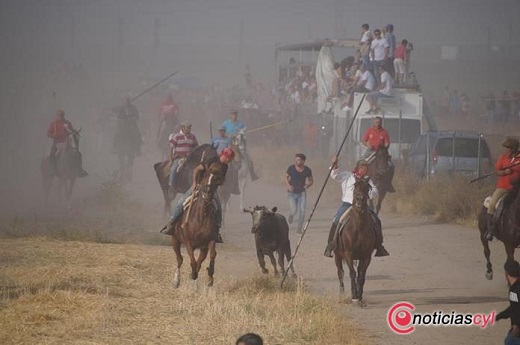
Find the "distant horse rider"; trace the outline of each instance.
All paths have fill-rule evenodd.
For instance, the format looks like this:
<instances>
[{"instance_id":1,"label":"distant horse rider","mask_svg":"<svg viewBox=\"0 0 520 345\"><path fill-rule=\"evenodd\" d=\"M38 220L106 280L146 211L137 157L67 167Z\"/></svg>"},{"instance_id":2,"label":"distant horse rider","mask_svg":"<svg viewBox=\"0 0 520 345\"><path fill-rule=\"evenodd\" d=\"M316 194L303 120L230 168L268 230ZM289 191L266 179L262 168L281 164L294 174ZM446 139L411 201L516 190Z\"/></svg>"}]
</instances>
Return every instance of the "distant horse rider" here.
<instances>
[{"instance_id":1,"label":"distant horse rider","mask_svg":"<svg viewBox=\"0 0 520 345\"><path fill-rule=\"evenodd\" d=\"M377 151L379 147L383 146L388 149L390 145L390 140L389 135L386 129L382 127L382 119L379 115L373 118L373 126L369 127L366 131L363 137L362 142L366 148L364 153L360 158L367 160L371 156ZM389 157L388 163L389 173L389 178L390 184L388 192L393 193L396 192L391 183L393 179L395 167Z\"/></svg>"},{"instance_id":2,"label":"distant horse rider","mask_svg":"<svg viewBox=\"0 0 520 345\"><path fill-rule=\"evenodd\" d=\"M224 148L218 156L210 157L205 157L199 165L193 170L193 184L190 188L179 201L175 207L172 214L171 223L172 224L179 219L183 212L183 206L188 197L195 191L200 180L204 174L213 164L218 163L220 167L219 171L223 174L220 177L220 181L223 185L228 168L228 165L233 159L235 155L234 151L230 148ZM220 233L220 229L222 224L222 209L218 195L218 193L215 193L214 198L216 206L216 220L218 231L217 243L223 243Z\"/></svg>"},{"instance_id":3,"label":"distant horse rider","mask_svg":"<svg viewBox=\"0 0 520 345\"><path fill-rule=\"evenodd\" d=\"M512 182L520 180L520 154L519 150L520 144L519 140L509 137L501 144L506 150L498 159L495 165L495 173L499 176L494 193L492 194L489 205L487 209L487 226L486 239L490 241L493 239L495 227L494 215L497 203L501 198L513 189Z\"/></svg>"},{"instance_id":4,"label":"distant horse rider","mask_svg":"<svg viewBox=\"0 0 520 345\"><path fill-rule=\"evenodd\" d=\"M228 119L223 122L221 127L225 128L226 135L232 140L240 133L244 133L246 129L245 124L241 121L237 119L238 115L237 111L232 111L229 119ZM252 161L246 148L245 152L240 152L243 156L247 163L251 174L251 180L254 181L258 180L258 177L255 172Z\"/></svg>"},{"instance_id":5,"label":"distant horse rider","mask_svg":"<svg viewBox=\"0 0 520 345\"><path fill-rule=\"evenodd\" d=\"M331 178L341 183L342 189L342 202L333 220L328 239L324 255L327 257L333 257L332 251L333 249L333 242L338 225L343 214L352 206L353 200L353 196L355 184L358 179L364 179L368 180L370 186L369 199L377 198L378 192L377 188L371 179L366 175L368 170L368 163L364 160L359 161L355 170L351 172L347 171L339 172L337 156L332 161L332 169L330 174ZM383 238L381 224L380 220L373 210L369 208L370 215L374 223L373 227L376 234L376 257L388 256L389 254L383 245Z\"/></svg>"},{"instance_id":6,"label":"distant horse rider","mask_svg":"<svg viewBox=\"0 0 520 345\"><path fill-rule=\"evenodd\" d=\"M225 127L221 126L218 130L218 132L219 136L212 139L210 143L212 147L216 150L219 155L223 149L230 146L231 144L231 139L226 135L226 131Z\"/></svg>"},{"instance_id":7,"label":"distant horse rider","mask_svg":"<svg viewBox=\"0 0 520 345\"><path fill-rule=\"evenodd\" d=\"M55 171L57 167L57 157L65 151L66 147L68 138L70 134L76 132L72 125L69 121L65 119L65 114L63 110L58 110L55 115L54 121L50 123L47 133L48 137L53 139L53 141L49 155L49 159ZM82 158L81 154L78 149L78 160L79 170L78 177L84 177L89 174L82 168Z\"/></svg>"},{"instance_id":8,"label":"distant horse rider","mask_svg":"<svg viewBox=\"0 0 520 345\"><path fill-rule=\"evenodd\" d=\"M169 134L175 131L175 127L178 122L178 107L173 98L172 94L168 94L167 98L161 105L159 111L159 123L157 131L157 136L158 144L159 148L166 148L166 142L168 138Z\"/></svg>"},{"instance_id":9,"label":"distant horse rider","mask_svg":"<svg viewBox=\"0 0 520 345\"><path fill-rule=\"evenodd\" d=\"M192 124L186 120L181 123L181 130L175 134L173 132L170 136L169 141L171 145L171 151L170 160L172 163L169 182L170 190L174 189L176 178L177 171L179 167L180 160L185 158L199 145L196 136L191 132Z\"/></svg>"}]
</instances>

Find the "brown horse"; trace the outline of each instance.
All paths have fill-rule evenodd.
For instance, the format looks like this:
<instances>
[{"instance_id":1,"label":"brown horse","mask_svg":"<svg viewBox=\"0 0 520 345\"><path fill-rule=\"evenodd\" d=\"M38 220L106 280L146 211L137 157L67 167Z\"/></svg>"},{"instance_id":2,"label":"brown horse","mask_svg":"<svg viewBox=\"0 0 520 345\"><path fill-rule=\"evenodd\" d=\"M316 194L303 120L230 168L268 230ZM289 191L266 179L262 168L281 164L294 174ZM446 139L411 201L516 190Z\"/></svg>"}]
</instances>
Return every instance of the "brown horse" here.
<instances>
[{"instance_id":1,"label":"brown horse","mask_svg":"<svg viewBox=\"0 0 520 345\"><path fill-rule=\"evenodd\" d=\"M520 247L520 195L519 191L520 187L520 181L515 181L513 190L504 197L502 204L497 207L496 213L498 217L495 224L495 237L504 243L505 249L507 256L507 260L514 260L514 256L515 248ZM478 226L480 233L480 237L484 250L484 254L487 262L486 277L489 280L493 279L493 271L490 259L490 251L489 244L485 237L487 229L487 207L483 206L478 217Z\"/></svg>"},{"instance_id":2,"label":"brown horse","mask_svg":"<svg viewBox=\"0 0 520 345\"><path fill-rule=\"evenodd\" d=\"M167 161L157 163L153 166L163 194L164 202L164 216L168 215L171 211L171 203L175 198L178 193L184 194L192 185L193 170L201 161L203 157L212 157L217 155L216 150L209 144L203 144L194 149L188 156L183 164L179 169L176 176L176 182L172 194L169 190L169 181L170 167Z\"/></svg>"},{"instance_id":3,"label":"brown horse","mask_svg":"<svg viewBox=\"0 0 520 345\"><path fill-rule=\"evenodd\" d=\"M67 204L70 200L76 179L80 172L81 155L79 151L79 144L80 130L69 133L67 141L62 144L58 144L56 148L58 150L55 154L54 162L52 162L50 157L43 157L41 164L41 169L44 186L45 199L47 202L54 177L57 177L59 181L59 190L61 196L61 190L64 189L65 197Z\"/></svg>"},{"instance_id":4,"label":"brown horse","mask_svg":"<svg viewBox=\"0 0 520 345\"><path fill-rule=\"evenodd\" d=\"M346 221L342 224L336 247L334 251L338 277L340 284L340 294L344 295L344 286L343 279L344 275L343 264L344 259L350 270L352 302L357 303L363 307L367 305L362 298L365 279L367 269L371 261L372 255L375 248L376 238L372 222L367 203L369 199L369 194L370 186L367 180L363 179L358 179L354 186L353 204L349 215ZM354 265L354 260L358 260L357 273Z\"/></svg>"},{"instance_id":5,"label":"brown horse","mask_svg":"<svg viewBox=\"0 0 520 345\"><path fill-rule=\"evenodd\" d=\"M191 273L190 278L196 280L202 264L209 252L210 256L210 262L208 268L208 274L209 280L207 285L212 287L215 264L215 259L217 254L215 246L218 231L216 219L216 208L214 204L214 198L217 188L222 182L222 173L220 164L212 164L205 173L198 187L192 194L192 201L183 214L177 221L168 225L171 227L172 245L176 256L177 266L173 280L173 287L176 288L180 285L180 271L183 261L180 248L182 243L190 257ZM196 249L200 250L199 256L196 260L194 253Z\"/></svg>"},{"instance_id":6,"label":"brown horse","mask_svg":"<svg viewBox=\"0 0 520 345\"><path fill-rule=\"evenodd\" d=\"M367 174L368 174L376 186L378 190L378 194L377 203L374 209L378 215L383 201L388 191L389 192L393 192L394 190L392 186L393 173L392 169L389 165L390 156L388 150L385 146L380 146L377 151L373 153L374 157L370 163Z\"/></svg>"}]
</instances>

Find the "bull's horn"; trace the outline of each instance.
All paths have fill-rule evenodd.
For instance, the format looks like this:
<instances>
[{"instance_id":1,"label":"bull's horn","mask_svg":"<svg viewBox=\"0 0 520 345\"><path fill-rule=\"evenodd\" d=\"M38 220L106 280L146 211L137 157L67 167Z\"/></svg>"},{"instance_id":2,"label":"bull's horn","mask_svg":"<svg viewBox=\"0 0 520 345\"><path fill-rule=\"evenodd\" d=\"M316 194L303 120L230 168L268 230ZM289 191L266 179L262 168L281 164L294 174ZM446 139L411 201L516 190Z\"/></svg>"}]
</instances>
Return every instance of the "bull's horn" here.
<instances>
[{"instance_id":1,"label":"bull's horn","mask_svg":"<svg viewBox=\"0 0 520 345\"><path fill-rule=\"evenodd\" d=\"M243 212L252 213L253 212L249 207L248 209L244 208L243 211Z\"/></svg>"},{"instance_id":2,"label":"bull's horn","mask_svg":"<svg viewBox=\"0 0 520 345\"><path fill-rule=\"evenodd\" d=\"M278 209L276 206L272 208L272 212L275 213L276 213Z\"/></svg>"}]
</instances>

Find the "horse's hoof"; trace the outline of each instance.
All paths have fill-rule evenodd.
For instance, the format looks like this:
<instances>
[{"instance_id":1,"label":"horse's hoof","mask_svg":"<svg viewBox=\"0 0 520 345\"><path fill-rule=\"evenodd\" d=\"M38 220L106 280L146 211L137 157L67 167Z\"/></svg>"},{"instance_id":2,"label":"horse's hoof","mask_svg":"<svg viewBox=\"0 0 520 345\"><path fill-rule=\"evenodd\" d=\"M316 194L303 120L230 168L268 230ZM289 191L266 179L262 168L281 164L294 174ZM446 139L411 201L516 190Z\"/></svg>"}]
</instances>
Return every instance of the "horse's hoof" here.
<instances>
[{"instance_id":1,"label":"horse's hoof","mask_svg":"<svg viewBox=\"0 0 520 345\"><path fill-rule=\"evenodd\" d=\"M355 306L359 305L360 300L358 299L351 299L352 305L356 305Z\"/></svg>"},{"instance_id":2,"label":"horse's hoof","mask_svg":"<svg viewBox=\"0 0 520 345\"><path fill-rule=\"evenodd\" d=\"M173 281L172 286L175 290L176 289L180 286L180 281Z\"/></svg>"},{"instance_id":3,"label":"horse's hoof","mask_svg":"<svg viewBox=\"0 0 520 345\"><path fill-rule=\"evenodd\" d=\"M192 273L191 272L190 277L192 280L197 280L198 276L198 274L196 273Z\"/></svg>"},{"instance_id":4,"label":"horse's hoof","mask_svg":"<svg viewBox=\"0 0 520 345\"><path fill-rule=\"evenodd\" d=\"M364 300L360 300L358 304L360 306L358 307L365 308L367 307L367 304Z\"/></svg>"},{"instance_id":5,"label":"horse's hoof","mask_svg":"<svg viewBox=\"0 0 520 345\"><path fill-rule=\"evenodd\" d=\"M214 282L213 282L212 278L207 284L207 287L212 287Z\"/></svg>"},{"instance_id":6,"label":"horse's hoof","mask_svg":"<svg viewBox=\"0 0 520 345\"><path fill-rule=\"evenodd\" d=\"M268 269L262 269L262 273L264 274L268 274L269 273Z\"/></svg>"},{"instance_id":7,"label":"horse's hoof","mask_svg":"<svg viewBox=\"0 0 520 345\"><path fill-rule=\"evenodd\" d=\"M492 280L493 278L493 272L487 272L485 275L487 280Z\"/></svg>"}]
</instances>

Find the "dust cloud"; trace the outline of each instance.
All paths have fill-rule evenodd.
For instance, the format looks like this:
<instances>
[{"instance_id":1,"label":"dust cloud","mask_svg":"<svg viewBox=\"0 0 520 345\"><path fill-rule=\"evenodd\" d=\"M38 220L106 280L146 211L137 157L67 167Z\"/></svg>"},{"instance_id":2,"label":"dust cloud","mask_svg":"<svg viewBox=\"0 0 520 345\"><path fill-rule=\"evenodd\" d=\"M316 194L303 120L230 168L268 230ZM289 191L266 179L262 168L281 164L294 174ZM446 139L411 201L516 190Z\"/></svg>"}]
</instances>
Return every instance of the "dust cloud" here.
<instances>
[{"instance_id":1,"label":"dust cloud","mask_svg":"<svg viewBox=\"0 0 520 345\"><path fill-rule=\"evenodd\" d=\"M171 92L180 109L180 119L191 119L200 142L207 142L210 136L208 122L213 121L213 131L243 99L247 74L268 98L276 81L275 44L308 42L320 38L342 37L359 38L361 24L368 22L373 29L393 23L398 41L405 38L414 43L412 65L427 98L440 105L444 87L469 94L475 118L486 110L480 98L492 89L498 96L503 90L518 91L519 69L516 62L520 56L520 25L517 20L520 3L514 0L446 0L438 1L416 0L329 0L325 1L297 0L225 0L221 1L111 0L5 0L0 3L0 120L0 207L6 215L39 213L44 209L40 161L50 151L51 141L45 136L56 109L62 109L76 128L82 128L81 149L89 177L78 180L72 200L87 196L111 179L118 166L112 147L116 123L114 109L121 105L124 95L134 96L174 71L178 71L177 75L134 102L140 112L139 124L143 139L142 155L136 159L135 195L142 201L160 207L161 195L151 168L161 157L156 141L159 105ZM262 147L265 138L260 135L251 142ZM457 47L457 54L453 60L453 47Z\"/></svg>"}]
</instances>

